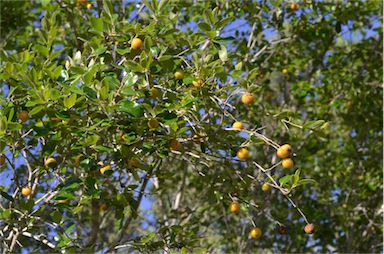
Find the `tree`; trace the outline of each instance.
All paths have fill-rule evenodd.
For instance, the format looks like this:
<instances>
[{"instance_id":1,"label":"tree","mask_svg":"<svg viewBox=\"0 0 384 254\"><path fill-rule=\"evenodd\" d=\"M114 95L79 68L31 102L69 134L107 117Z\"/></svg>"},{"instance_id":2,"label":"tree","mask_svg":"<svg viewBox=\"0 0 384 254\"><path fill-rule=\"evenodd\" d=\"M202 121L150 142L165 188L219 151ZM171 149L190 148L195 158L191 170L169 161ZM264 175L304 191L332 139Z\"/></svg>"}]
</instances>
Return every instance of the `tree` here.
<instances>
[{"instance_id":1,"label":"tree","mask_svg":"<svg viewBox=\"0 0 384 254\"><path fill-rule=\"evenodd\" d=\"M1 193L0 232L2 248L6 252L124 252L128 251L151 252L158 251L187 253L272 251L279 252L379 252L382 246L382 179L382 173L378 167L382 162L382 105L381 74L382 45L381 2L306 1L295 3L280 1L206 1L197 2L159 1L128 2L124 1L44 1L38 2L1 1L1 29L1 104L0 135Z\"/></svg>"}]
</instances>

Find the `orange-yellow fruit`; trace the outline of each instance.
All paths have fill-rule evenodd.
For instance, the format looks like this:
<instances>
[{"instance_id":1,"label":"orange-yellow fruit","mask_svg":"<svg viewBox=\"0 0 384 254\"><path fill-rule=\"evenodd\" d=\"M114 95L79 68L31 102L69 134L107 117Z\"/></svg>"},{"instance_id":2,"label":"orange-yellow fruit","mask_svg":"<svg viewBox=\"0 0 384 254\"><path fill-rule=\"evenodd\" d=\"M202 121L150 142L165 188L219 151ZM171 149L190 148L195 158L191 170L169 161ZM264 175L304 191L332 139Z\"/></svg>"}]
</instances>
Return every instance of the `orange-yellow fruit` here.
<instances>
[{"instance_id":1,"label":"orange-yellow fruit","mask_svg":"<svg viewBox=\"0 0 384 254\"><path fill-rule=\"evenodd\" d=\"M259 239L260 238L262 234L262 230L260 228L256 227L255 227L251 229L250 234L251 238L255 239Z\"/></svg>"},{"instance_id":2,"label":"orange-yellow fruit","mask_svg":"<svg viewBox=\"0 0 384 254\"><path fill-rule=\"evenodd\" d=\"M87 7L88 10L92 10L93 9L93 5L90 3L88 3L86 7Z\"/></svg>"},{"instance_id":3,"label":"orange-yellow fruit","mask_svg":"<svg viewBox=\"0 0 384 254\"><path fill-rule=\"evenodd\" d=\"M277 151L277 156L280 158L285 159L283 158L288 158L290 155L292 151L292 149L291 145L287 144L283 144L285 145L280 146Z\"/></svg>"},{"instance_id":4,"label":"orange-yellow fruit","mask_svg":"<svg viewBox=\"0 0 384 254\"><path fill-rule=\"evenodd\" d=\"M23 122L27 121L29 119L29 115L27 111L21 111L18 116L19 119Z\"/></svg>"},{"instance_id":5,"label":"orange-yellow fruit","mask_svg":"<svg viewBox=\"0 0 384 254\"><path fill-rule=\"evenodd\" d=\"M178 70L174 73L174 77L179 80L183 79L185 75L184 71L182 70Z\"/></svg>"},{"instance_id":6,"label":"orange-yellow fruit","mask_svg":"<svg viewBox=\"0 0 384 254\"><path fill-rule=\"evenodd\" d=\"M0 157L0 167L4 165L6 161L6 159L5 155L1 154Z\"/></svg>"},{"instance_id":7,"label":"orange-yellow fruit","mask_svg":"<svg viewBox=\"0 0 384 254\"><path fill-rule=\"evenodd\" d=\"M201 80L196 80L192 81L193 86L197 88L201 88L203 86L204 82Z\"/></svg>"},{"instance_id":8,"label":"orange-yellow fruit","mask_svg":"<svg viewBox=\"0 0 384 254\"><path fill-rule=\"evenodd\" d=\"M106 165L108 166L103 167L100 169L100 173L103 174L107 171L108 171L112 169L110 165Z\"/></svg>"},{"instance_id":9,"label":"orange-yellow fruit","mask_svg":"<svg viewBox=\"0 0 384 254\"><path fill-rule=\"evenodd\" d=\"M299 9L299 5L295 2L292 2L290 6L291 10L293 11L297 11Z\"/></svg>"},{"instance_id":10,"label":"orange-yellow fruit","mask_svg":"<svg viewBox=\"0 0 384 254\"><path fill-rule=\"evenodd\" d=\"M283 74L286 75L288 74L288 70L284 68L282 71Z\"/></svg>"},{"instance_id":11,"label":"orange-yellow fruit","mask_svg":"<svg viewBox=\"0 0 384 254\"><path fill-rule=\"evenodd\" d=\"M252 104L254 102L254 98L255 99L253 94L249 93L246 93L242 95L241 100L243 104L248 105Z\"/></svg>"},{"instance_id":12,"label":"orange-yellow fruit","mask_svg":"<svg viewBox=\"0 0 384 254\"><path fill-rule=\"evenodd\" d=\"M155 128L157 128L159 125L158 121L154 118L153 118L149 120L148 123L148 127L152 129Z\"/></svg>"},{"instance_id":13,"label":"orange-yellow fruit","mask_svg":"<svg viewBox=\"0 0 384 254\"><path fill-rule=\"evenodd\" d=\"M160 89L154 87L150 89L151 98L154 99L158 98L159 97L161 93Z\"/></svg>"},{"instance_id":14,"label":"orange-yellow fruit","mask_svg":"<svg viewBox=\"0 0 384 254\"><path fill-rule=\"evenodd\" d=\"M45 166L47 167L52 164L56 164L58 162L53 158L52 157L48 158L45 162Z\"/></svg>"},{"instance_id":15,"label":"orange-yellow fruit","mask_svg":"<svg viewBox=\"0 0 384 254\"><path fill-rule=\"evenodd\" d=\"M244 126L242 122L237 122L237 121L233 123L232 128L239 129L244 129Z\"/></svg>"},{"instance_id":16,"label":"orange-yellow fruit","mask_svg":"<svg viewBox=\"0 0 384 254\"><path fill-rule=\"evenodd\" d=\"M237 153L237 157L241 160L246 160L248 159L250 155L248 150L245 148L240 148Z\"/></svg>"},{"instance_id":17,"label":"orange-yellow fruit","mask_svg":"<svg viewBox=\"0 0 384 254\"><path fill-rule=\"evenodd\" d=\"M128 160L128 168L130 168L130 169L139 167L139 161L135 159L132 159Z\"/></svg>"},{"instance_id":18,"label":"orange-yellow fruit","mask_svg":"<svg viewBox=\"0 0 384 254\"><path fill-rule=\"evenodd\" d=\"M315 230L315 228L314 224L310 223L312 224L307 224L304 228L304 232L307 234L313 234Z\"/></svg>"},{"instance_id":19,"label":"orange-yellow fruit","mask_svg":"<svg viewBox=\"0 0 384 254\"><path fill-rule=\"evenodd\" d=\"M139 37L138 39L137 37L133 39L131 43L131 48L137 50L141 48L143 44L143 42Z\"/></svg>"},{"instance_id":20,"label":"orange-yellow fruit","mask_svg":"<svg viewBox=\"0 0 384 254\"><path fill-rule=\"evenodd\" d=\"M170 144L170 149L174 151L179 151L181 147L181 143L176 139L173 139L171 140L169 146Z\"/></svg>"},{"instance_id":21,"label":"orange-yellow fruit","mask_svg":"<svg viewBox=\"0 0 384 254\"><path fill-rule=\"evenodd\" d=\"M21 193L22 191L22 195L26 197L30 196L32 192L32 189L29 187L23 187Z\"/></svg>"},{"instance_id":22,"label":"orange-yellow fruit","mask_svg":"<svg viewBox=\"0 0 384 254\"><path fill-rule=\"evenodd\" d=\"M67 199L63 199L57 200L57 203L63 204L64 203L69 203L70 199L66 198Z\"/></svg>"},{"instance_id":23,"label":"orange-yellow fruit","mask_svg":"<svg viewBox=\"0 0 384 254\"><path fill-rule=\"evenodd\" d=\"M240 204L237 202L233 201L230 205L230 211L233 213L237 214L240 210Z\"/></svg>"},{"instance_id":24,"label":"orange-yellow fruit","mask_svg":"<svg viewBox=\"0 0 384 254\"><path fill-rule=\"evenodd\" d=\"M348 100L346 104L346 107L349 109L351 109L353 105L353 102L350 100Z\"/></svg>"},{"instance_id":25,"label":"orange-yellow fruit","mask_svg":"<svg viewBox=\"0 0 384 254\"><path fill-rule=\"evenodd\" d=\"M268 183L264 183L261 188L262 190L262 191L266 192L270 191L271 187Z\"/></svg>"},{"instance_id":26,"label":"orange-yellow fruit","mask_svg":"<svg viewBox=\"0 0 384 254\"><path fill-rule=\"evenodd\" d=\"M294 164L293 160L290 158L285 158L287 159L283 159L282 162L282 167L285 169L289 169L293 168Z\"/></svg>"}]
</instances>

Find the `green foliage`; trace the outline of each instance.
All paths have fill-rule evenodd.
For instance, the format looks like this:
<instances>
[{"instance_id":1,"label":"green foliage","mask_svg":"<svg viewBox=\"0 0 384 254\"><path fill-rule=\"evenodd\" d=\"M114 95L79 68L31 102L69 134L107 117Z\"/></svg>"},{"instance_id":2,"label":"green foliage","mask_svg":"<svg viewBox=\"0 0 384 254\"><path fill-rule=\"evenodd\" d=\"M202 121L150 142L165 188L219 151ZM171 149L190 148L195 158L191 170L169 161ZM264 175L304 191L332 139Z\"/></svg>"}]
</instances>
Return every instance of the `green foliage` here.
<instances>
[{"instance_id":1,"label":"green foliage","mask_svg":"<svg viewBox=\"0 0 384 254\"><path fill-rule=\"evenodd\" d=\"M127 251L150 253L162 250L168 253L245 252L379 252L382 248L382 163L382 27L380 16L382 5L379 1L302 1L295 12L286 1L144 1L140 3L121 1L45 1L2 1L1 5L0 122L0 166L0 221L1 249L11 252L65 252L69 253ZM283 170L275 150L285 142L293 146L294 169ZM235 155L242 146L250 150L250 159L241 162ZM261 228L264 235L256 241L248 236L253 226ZM246 92L254 94L255 101L250 105L241 103L241 96ZM241 203L241 212L230 214L229 205L233 200ZM303 229L306 223L315 223L315 235L305 235ZM140 38L143 42L141 49L131 49L132 38ZM235 121L243 122L247 128L241 131L230 128ZM31 186L33 193L28 198L22 195L21 188ZM178 69L186 73L180 81L173 76ZM289 229L287 234L280 234L278 228L284 224ZM47 167L43 163L50 157L58 162ZM262 193L261 186L267 182L273 189ZM29 112L27 122L18 115L23 111ZM173 146L175 139L180 142L181 148Z\"/></svg>"}]
</instances>

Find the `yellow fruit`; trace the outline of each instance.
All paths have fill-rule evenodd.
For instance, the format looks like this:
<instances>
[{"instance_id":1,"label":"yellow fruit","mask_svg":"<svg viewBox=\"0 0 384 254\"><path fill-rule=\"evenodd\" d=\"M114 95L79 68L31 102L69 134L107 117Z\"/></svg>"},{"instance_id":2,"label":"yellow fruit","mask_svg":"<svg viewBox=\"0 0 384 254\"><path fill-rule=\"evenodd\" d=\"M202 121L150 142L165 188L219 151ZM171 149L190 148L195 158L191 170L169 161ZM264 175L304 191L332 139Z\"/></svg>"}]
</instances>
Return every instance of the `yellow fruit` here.
<instances>
[{"instance_id":1,"label":"yellow fruit","mask_svg":"<svg viewBox=\"0 0 384 254\"><path fill-rule=\"evenodd\" d=\"M239 129L244 129L244 126L242 122L234 122L232 126L232 128Z\"/></svg>"},{"instance_id":2,"label":"yellow fruit","mask_svg":"<svg viewBox=\"0 0 384 254\"><path fill-rule=\"evenodd\" d=\"M87 7L88 10L92 10L93 9L93 5L90 3L88 3L86 7Z\"/></svg>"},{"instance_id":3,"label":"yellow fruit","mask_svg":"<svg viewBox=\"0 0 384 254\"><path fill-rule=\"evenodd\" d=\"M52 157L48 158L45 162L45 166L47 167L51 164L55 164L58 162L53 158Z\"/></svg>"},{"instance_id":4,"label":"yellow fruit","mask_svg":"<svg viewBox=\"0 0 384 254\"><path fill-rule=\"evenodd\" d=\"M283 74L286 75L288 74L288 70L284 68L282 71Z\"/></svg>"},{"instance_id":5,"label":"yellow fruit","mask_svg":"<svg viewBox=\"0 0 384 254\"><path fill-rule=\"evenodd\" d=\"M283 144L285 145L280 146L277 151L277 156L280 158L285 159L283 158L288 158L290 155L292 151L292 149L291 145L287 144Z\"/></svg>"},{"instance_id":6,"label":"yellow fruit","mask_svg":"<svg viewBox=\"0 0 384 254\"><path fill-rule=\"evenodd\" d=\"M179 80L183 79L185 75L184 71L182 70L178 70L174 73L174 77Z\"/></svg>"},{"instance_id":7,"label":"yellow fruit","mask_svg":"<svg viewBox=\"0 0 384 254\"><path fill-rule=\"evenodd\" d=\"M108 166L105 166L100 169L100 173L103 174L107 171L108 171L112 169L110 165L106 165Z\"/></svg>"},{"instance_id":8,"label":"yellow fruit","mask_svg":"<svg viewBox=\"0 0 384 254\"><path fill-rule=\"evenodd\" d=\"M6 161L6 159L5 155L1 154L0 157L0 167L4 165Z\"/></svg>"},{"instance_id":9,"label":"yellow fruit","mask_svg":"<svg viewBox=\"0 0 384 254\"><path fill-rule=\"evenodd\" d=\"M30 196L32 192L32 189L29 187L23 187L21 193L22 191L22 195L26 197Z\"/></svg>"},{"instance_id":10,"label":"yellow fruit","mask_svg":"<svg viewBox=\"0 0 384 254\"><path fill-rule=\"evenodd\" d=\"M260 238L262 234L262 230L260 228L256 227L255 227L251 229L250 234L251 238L255 239L259 239Z\"/></svg>"},{"instance_id":11,"label":"yellow fruit","mask_svg":"<svg viewBox=\"0 0 384 254\"><path fill-rule=\"evenodd\" d=\"M27 111L21 111L18 116L19 119L23 122L27 121L29 119L29 115Z\"/></svg>"},{"instance_id":12,"label":"yellow fruit","mask_svg":"<svg viewBox=\"0 0 384 254\"><path fill-rule=\"evenodd\" d=\"M299 9L299 5L295 2L292 2L290 6L291 10L293 11L297 11Z\"/></svg>"},{"instance_id":13,"label":"yellow fruit","mask_svg":"<svg viewBox=\"0 0 384 254\"><path fill-rule=\"evenodd\" d=\"M132 159L128 160L128 168L130 168L130 169L139 167L139 161L135 159Z\"/></svg>"},{"instance_id":14,"label":"yellow fruit","mask_svg":"<svg viewBox=\"0 0 384 254\"><path fill-rule=\"evenodd\" d=\"M201 80L196 80L192 81L193 86L197 88L201 88L203 86L204 82Z\"/></svg>"},{"instance_id":15,"label":"yellow fruit","mask_svg":"<svg viewBox=\"0 0 384 254\"><path fill-rule=\"evenodd\" d=\"M255 99L253 94L249 93L246 93L242 95L241 100L243 104L248 105L252 104L254 102L254 98Z\"/></svg>"},{"instance_id":16,"label":"yellow fruit","mask_svg":"<svg viewBox=\"0 0 384 254\"><path fill-rule=\"evenodd\" d=\"M154 87L150 89L151 98L154 99L158 98L160 95L161 94L160 89Z\"/></svg>"},{"instance_id":17,"label":"yellow fruit","mask_svg":"<svg viewBox=\"0 0 384 254\"><path fill-rule=\"evenodd\" d=\"M310 223L312 224L307 224L304 228L305 233L308 234L313 234L315 230L315 228L314 224Z\"/></svg>"},{"instance_id":18,"label":"yellow fruit","mask_svg":"<svg viewBox=\"0 0 384 254\"><path fill-rule=\"evenodd\" d=\"M290 158L285 158L287 159L283 159L282 163L282 167L285 169L291 169L294 165L294 163L292 159Z\"/></svg>"},{"instance_id":19,"label":"yellow fruit","mask_svg":"<svg viewBox=\"0 0 384 254\"><path fill-rule=\"evenodd\" d=\"M233 201L230 205L230 211L233 213L237 214L240 210L240 204L237 202Z\"/></svg>"},{"instance_id":20,"label":"yellow fruit","mask_svg":"<svg viewBox=\"0 0 384 254\"><path fill-rule=\"evenodd\" d=\"M76 156L75 161L75 166L78 167L80 166L81 158L81 157L84 155L80 154Z\"/></svg>"},{"instance_id":21,"label":"yellow fruit","mask_svg":"<svg viewBox=\"0 0 384 254\"><path fill-rule=\"evenodd\" d=\"M57 200L57 203L63 204L64 203L69 203L70 199L66 198L67 199L63 199Z\"/></svg>"},{"instance_id":22,"label":"yellow fruit","mask_svg":"<svg viewBox=\"0 0 384 254\"><path fill-rule=\"evenodd\" d=\"M152 129L155 128L157 128L159 125L158 121L154 118L153 118L149 120L148 123L148 127Z\"/></svg>"},{"instance_id":23,"label":"yellow fruit","mask_svg":"<svg viewBox=\"0 0 384 254\"><path fill-rule=\"evenodd\" d=\"M139 37L138 39L137 37L133 39L131 43L131 48L137 50L141 48L143 44L143 42Z\"/></svg>"},{"instance_id":24,"label":"yellow fruit","mask_svg":"<svg viewBox=\"0 0 384 254\"><path fill-rule=\"evenodd\" d=\"M249 151L245 148L240 148L237 153L237 157L241 160L247 160L249 157Z\"/></svg>"},{"instance_id":25,"label":"yellow fruit","mask_svg":"<svg viewBox=\"0 0 384 254\"><path fill-rule=\"evenodd\" d=\"M170 142L170 149L174 151L179 151L181 147L181 143L176 139L172 139Z\"/></svg>"},{"instance_id":26,"label":"yellow fruit","mask_svg":"<svg viewBox=\"0 0 384 254\"><path fill-rule=\"evenodd\" d=\"M271 187L268 183L264 183L262 186L262 191L266 192L270 191Z\"/></svg>"}]
</instances>

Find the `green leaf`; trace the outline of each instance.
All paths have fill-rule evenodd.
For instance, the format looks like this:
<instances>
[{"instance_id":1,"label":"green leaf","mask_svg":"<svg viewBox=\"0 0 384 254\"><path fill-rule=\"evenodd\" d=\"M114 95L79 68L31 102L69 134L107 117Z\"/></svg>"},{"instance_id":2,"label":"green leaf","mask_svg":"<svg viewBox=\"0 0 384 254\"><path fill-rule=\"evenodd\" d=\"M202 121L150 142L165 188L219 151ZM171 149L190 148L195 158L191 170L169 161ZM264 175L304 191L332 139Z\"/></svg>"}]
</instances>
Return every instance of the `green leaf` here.
<instances>
[{"instance_id":1,"label":"green leaf","mask_svg":"<svg viewBox=\"0 0 384 254\"><path fill-rule=\"evenodd\" d=\"M211 31L211 26L208 24L204 22L200 22L198 25L198 27L202 30L206 32Z\"/></svg>"},{"instance_id":2,"label":"green leaf","mask_svg":"<svg viewBox=\"0 0 384 254\"><path fill-rule=\"evenodd\" d=\"M288 175L286 176L285 176L279 179L279 183L282 185L284 185L290 181L293 176L294 175Z\"/></svg>"},{"instance_id":3,"label":"green leaf","mask_svg":"<svg viewBox=\"0 0 384 254\"><path fill-rule=\"evenodd\" d=\"M71 96L64 99L64 106L68 109L69 109L75 105L77 97L77 94L72 94Z\"/></svg>"},{"instance_id":4,"label":"green leaf","mask_svg":"<svg viewBox=\"0 0 384 254\"><path fill-rule=\"evenodd\" d=\"M217 22L216 21L215 28L217 29L221 29L227 25L227 24L233 20L233 17L228 17L226 18L225 18Z\"/></svg>"},{"instance_id":5,"label":"green leaf","mask_svg":"<svg viewBox=\"0 0 384 254\"><path fill-rule=\"evenodd\" d=\"M135 117L139 117L143 115L143 109L141 105L133 101L128 100L124 100L119 102L119 111L125 112Z\"/></svg>"},{"instance_id":6,"label":"green leaf","mask_svg":"<svg viewBox=\"0 0 384 254\"><path fill-rule=\"evenodd\" d=\"M219 53L219 58L222 60L220 61L226 62L228 59L227 50L225 46L221 45L221 48L218 53Z\"/></svg>"},{"instance_id":7,"label":"green leaf","mask_svg":"<svg viewBox=\"0 0 384 254\"><path fill-rule=\"evenodd\" d=\"M38 106L33 108L29 113L30 115L34 115L40 112L45 106L41 105Z\"/></svg>"},{"instance_id":8,"label":"green leaf","mask_svg":"<svg viewBox=\"0 0 384 254\"><path fill-rule=\"evenodd\" d=\"M315 129L323 125L326 122L323 120L317 120L315 121L310 121L304 124L303 127L304 128Z\"/></svg>"},{"instance_id":9,"label":"green leaf","mask_svg":"<svg viewBox=\"0 0 384 254\"><path fill-rule=\"evenodd\" d=\"M309 184L316 184L317 182L315 180L311 179L302 179L295 185L297 186Z\"/></svg>"},{"instance_id":10,"label":"green leaf","mask_svg":"<svg viewBox=\"0 0 384 254\"><path fill-rule=\"evenodd\" d=\"M1 191L0 190L0 194L5 198L10 201L14 201L13 197L6 193L7 192Z\"/></svg>"},{"instance_id":11,"label":"green leaf","mask_svg":"<svg viewBox=\"0 0 384 254\"><path fill-rule=\"evenodd\" d=\"M103 19L101 18L97 18L93 16L91 16L91 24L94 29L99 32L103 32Z\"/></svg>"}]
</instances>

